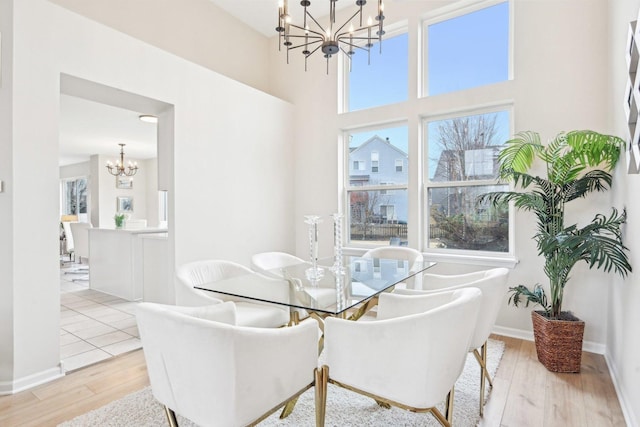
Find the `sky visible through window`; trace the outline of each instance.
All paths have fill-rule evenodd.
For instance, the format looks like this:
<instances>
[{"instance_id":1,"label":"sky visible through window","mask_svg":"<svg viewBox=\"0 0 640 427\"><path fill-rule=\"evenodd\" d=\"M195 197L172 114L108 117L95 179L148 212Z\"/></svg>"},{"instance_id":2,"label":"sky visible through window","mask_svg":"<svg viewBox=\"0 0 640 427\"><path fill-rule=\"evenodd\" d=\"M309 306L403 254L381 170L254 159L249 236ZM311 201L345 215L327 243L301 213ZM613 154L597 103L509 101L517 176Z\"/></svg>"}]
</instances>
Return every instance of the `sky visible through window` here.
<instances>
[{"instance_id":1,"label":"sky visible through window","mask_svg":"<svg viewBox=\"0 0 640 427\"><path fill-rule=\"evenodd\" d=\"M505 2L428 26L427 36L428 54L428 62L427 66L429 95L434 95L471 88L507 80L509 59L509 15L508 2Z\"/></svg>"},{"instance_id":2,"label":"sky visible through window","mask_svg":"<svg viewBox=\"0 0 640 427\"><path fill-rule=\"evenodd\" d=\"M349 110L352 111L400 102L407 100L408 86L408 37L407 32L394 37L382 38L382 51L380 55L380 44L375 42L370 51L370 62L369 66L367 52L357 49L352 58L352 69L349 80Z\"/></svg>"},{"instance_id":3,"label":"sky visible through window","mask_svg":"<svg viewBox=\"0 0 640 427\"><path fill-rule=\"evenodd\" d=\"M509 64L509 2L504 2L483 9L430 25L427 32L428 56L428 83L429 95L442 94L507 80ZM371 50L371 66L367 65L367 54L361 51L354 55L349 81L349 95L350 111L384 105L407 100L408 57L408 35L404 34L382 40L382 55L377 44ZM390 139L391 143L408 153L408 129L405 125L351 134L350 147L356 147L375 135ZM496 125L501 130L499 144L509 139L509 113L500 112ZM438 154L430 152L430 157Z\"/></svg>"}]
</instances>

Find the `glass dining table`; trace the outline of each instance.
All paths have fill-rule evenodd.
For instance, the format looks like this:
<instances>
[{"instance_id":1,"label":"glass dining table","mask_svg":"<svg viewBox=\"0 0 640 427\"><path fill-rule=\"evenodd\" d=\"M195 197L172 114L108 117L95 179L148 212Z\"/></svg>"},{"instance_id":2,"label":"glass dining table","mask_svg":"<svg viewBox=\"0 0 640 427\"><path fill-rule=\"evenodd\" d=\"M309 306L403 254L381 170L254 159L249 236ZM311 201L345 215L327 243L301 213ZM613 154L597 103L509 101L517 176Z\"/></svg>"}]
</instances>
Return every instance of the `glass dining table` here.
<instances>
[{"instance_id":1,"label":"glass dining table","mask_svg":"<svg viewBox=\"0 0 640 427\"><path fill-rule=\"evenodd\" d=\"M246 300L281 305L290 307L292 325L298 323L301 313L306 313L319 320L329 316L347 318L356 320L376 305L378 294L391 290L400 283L405 283L411 288L414 278L433 266L434 262L423 261L411 262L406 260L352 256L343 256L340 272L336 271L334 258L318 259L317 270L313 270L311 263L303 263L268 270L265 274L248 274L201 285L197 289ZM251 289L260 286L269 286L274 279L286 280L289 284L289 298L285 299L280 296L271 297L268 291L248 294L239 289L247 289L247 281L251 281ZM241 282L246 286L236 286Z\"/></svg>"}]
</instances>

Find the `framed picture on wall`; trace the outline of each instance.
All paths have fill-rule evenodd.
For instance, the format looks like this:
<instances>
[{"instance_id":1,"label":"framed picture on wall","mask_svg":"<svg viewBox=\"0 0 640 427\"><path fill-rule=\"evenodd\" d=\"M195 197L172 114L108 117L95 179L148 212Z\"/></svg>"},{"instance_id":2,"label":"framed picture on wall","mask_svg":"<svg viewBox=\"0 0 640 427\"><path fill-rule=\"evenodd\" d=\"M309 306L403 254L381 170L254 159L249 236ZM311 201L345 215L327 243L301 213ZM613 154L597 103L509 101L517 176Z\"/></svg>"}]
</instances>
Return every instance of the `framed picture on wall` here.
<instances>
[{"instance_id":1,"label":"framed picture on wall","mask_svg":"<svg viewBox=\"0 0 640 427\"><path fill-rule=\"evenodd\" d=\"M117 197L117 212L122 213L129 213L133 212L133 198L131 197Z\"/></svg>"},{"instance_id":2,"label":"framed picture on wall","mask_svg":"<svg viewBox=\"0 0 640 427\"><path fill-rule=\"evenodd\" d=\"M131 177L121 176L117 176L116 179L116 188L121 189L132 189L133 187L133 178Z\"/></svg>"}]
</instances>

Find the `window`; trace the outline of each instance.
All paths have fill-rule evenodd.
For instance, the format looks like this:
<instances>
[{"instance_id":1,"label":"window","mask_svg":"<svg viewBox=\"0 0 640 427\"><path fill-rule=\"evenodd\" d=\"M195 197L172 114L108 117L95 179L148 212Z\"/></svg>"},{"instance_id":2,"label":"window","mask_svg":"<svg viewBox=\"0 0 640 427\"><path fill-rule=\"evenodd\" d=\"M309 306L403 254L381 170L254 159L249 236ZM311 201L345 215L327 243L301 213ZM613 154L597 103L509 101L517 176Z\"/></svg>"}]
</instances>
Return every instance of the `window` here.
<instances>
[{"instance_id":1,"label":"window","mask_svg":"<svg viewBox=\"0 0 640 427\"><path fill-rule=\"evenodd\" d=\"M61 180L61 215L87 215L87 177L80 177L82 178L67 179Z\"/></svg>"},{"instance_id":2,"label":"window","mask_svg":"<svg viewBox=\"0 0 640 427\"><path fill-rule=\"evenodd\" d=\"M379 172L379 153L377 152L372 152L371 155L371 160L372 166L371 170L374 174L375 173Z\"/></svg>"},{"instance_id":3,"label":"window","mask_svg":"<svg viewBox=\"0 0 640 427\"><path fill-rule=\"evenodd\" d=\"M362 171L366 170L366 162L364 161L354 161L353 164L353 170L356 171Z\"/></svg>"},{"instance_id":4,"label":"window","mask_svg":"<svg viewBox=\"0 0 640 427\"><path fill-rule=\"evenodd\" d=\"M425 198L426 234L427 247L433 249L443 248L497 252L509 252L508 208L496 208L490 205L479 205L476 201L477 197L485 192L507 190L508 185L497 185L497 156L502 144L510 135L508 111L497 111L473 115L425 121L426 149L428 153L428 178L425 186L427 194Z\"/></svg>"},{"instance_id":5,"label":"window","mask_svg":"<svg viewBox=\"0 0 640 427\"><path fill-rule=\"evenodd\" d=\"M349 244L388 244L393 237L407 240L408 195L407 189L408 177L406 169L399 175L395 169L396 159L400 156L407 161L407 151L408 127L404 126L383 128L359 132L352 132L348 134L349 147L345 147L349 157L349 164L353 165L363 159L371 159L373 174L352 168L345 186L348 210Z\"/></svg>"},{"instance_id":6,"label":"window","mask_svg":"<svg viewBox=\"0 0 640 427\"><path fill-rule=\"evenodd\" d=\"M517 111L511 100L518 98L511 81L513 77L511 33L513 27L511 6L516 0L470 0L451 2L417 2L410 8L415 16L394 16L410 22L421 16L421 26L384 26L387 33L382 43L382 57L375 46L371 51L371 67L365 52L359 51L344 70L339 121L345 144L341 167L342 191L340 195L349 233L345 232L345 244L354 248L387 245L393 242L404 242L432 255L434 259L467 258L499 259L496 264L510 262L513 251L512 214L505 208L477 205L477 196L490 191L506 189L497 179L497 154L503 143L511 137L512 115ZM420 224L408 224L409 218L420 218ZM419 158L408 158L419 152ZM386 71L376 74L386 66Z\"/></svg>"},{"instance_id":7,"label":"window","mask_svg":"<svg viewBox=\"0 0 640 427\"><path fill-rule=\"evenodd\" d=\"M477 87L507 80L509 79L509 2L505 1L444 20L427 23L425 34L427 48L426 62L425 94L435 95Z\"/></svg>"},{"instance_id":8,"label":"window","mask_svg":"<svg viewBox=\"0 0 640 427\"><path fill-rule=\"evenodd\" d=\"M395 36L384 36L382 44L382 55L380 55L380 46L376 41L371 48L369 55L364 51L356 49L356 53L352 56L350 71L345 73L346 87L344 111L352 111L366 109L399 102L406 101L408 96L408 36L406 32ZM393 80L394 85L379 84ZM393 32L386 27L384 31Z\"/></svg>"}]
</instances>

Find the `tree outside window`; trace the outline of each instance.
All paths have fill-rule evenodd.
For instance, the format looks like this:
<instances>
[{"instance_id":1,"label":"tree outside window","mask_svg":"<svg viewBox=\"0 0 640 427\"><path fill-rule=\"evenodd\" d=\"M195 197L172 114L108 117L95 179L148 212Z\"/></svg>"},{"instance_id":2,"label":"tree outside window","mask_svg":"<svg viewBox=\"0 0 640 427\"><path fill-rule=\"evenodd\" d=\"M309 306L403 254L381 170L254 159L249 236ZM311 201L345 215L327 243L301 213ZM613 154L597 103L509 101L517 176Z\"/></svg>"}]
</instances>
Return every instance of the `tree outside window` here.
<instances>
[{"instance_id":1,"label":"tree outside window","mask_svg":"<svg viewBox=\"0 0 640 427\"><path fill-rule=\"evenodd\" d=\"M481 193L508 188L503 185L497 185L497 155L509 133L509 116L507 110L498 112L481 114L427 122L426 127L429 157L429 178L426 184L427 191L425 212L427 219L426 239L429 248L439 248L505 252L509 250L508 210L504 208L496 208L486 204L482 206L475 201Z\"/></svg>"}]
</instances>

